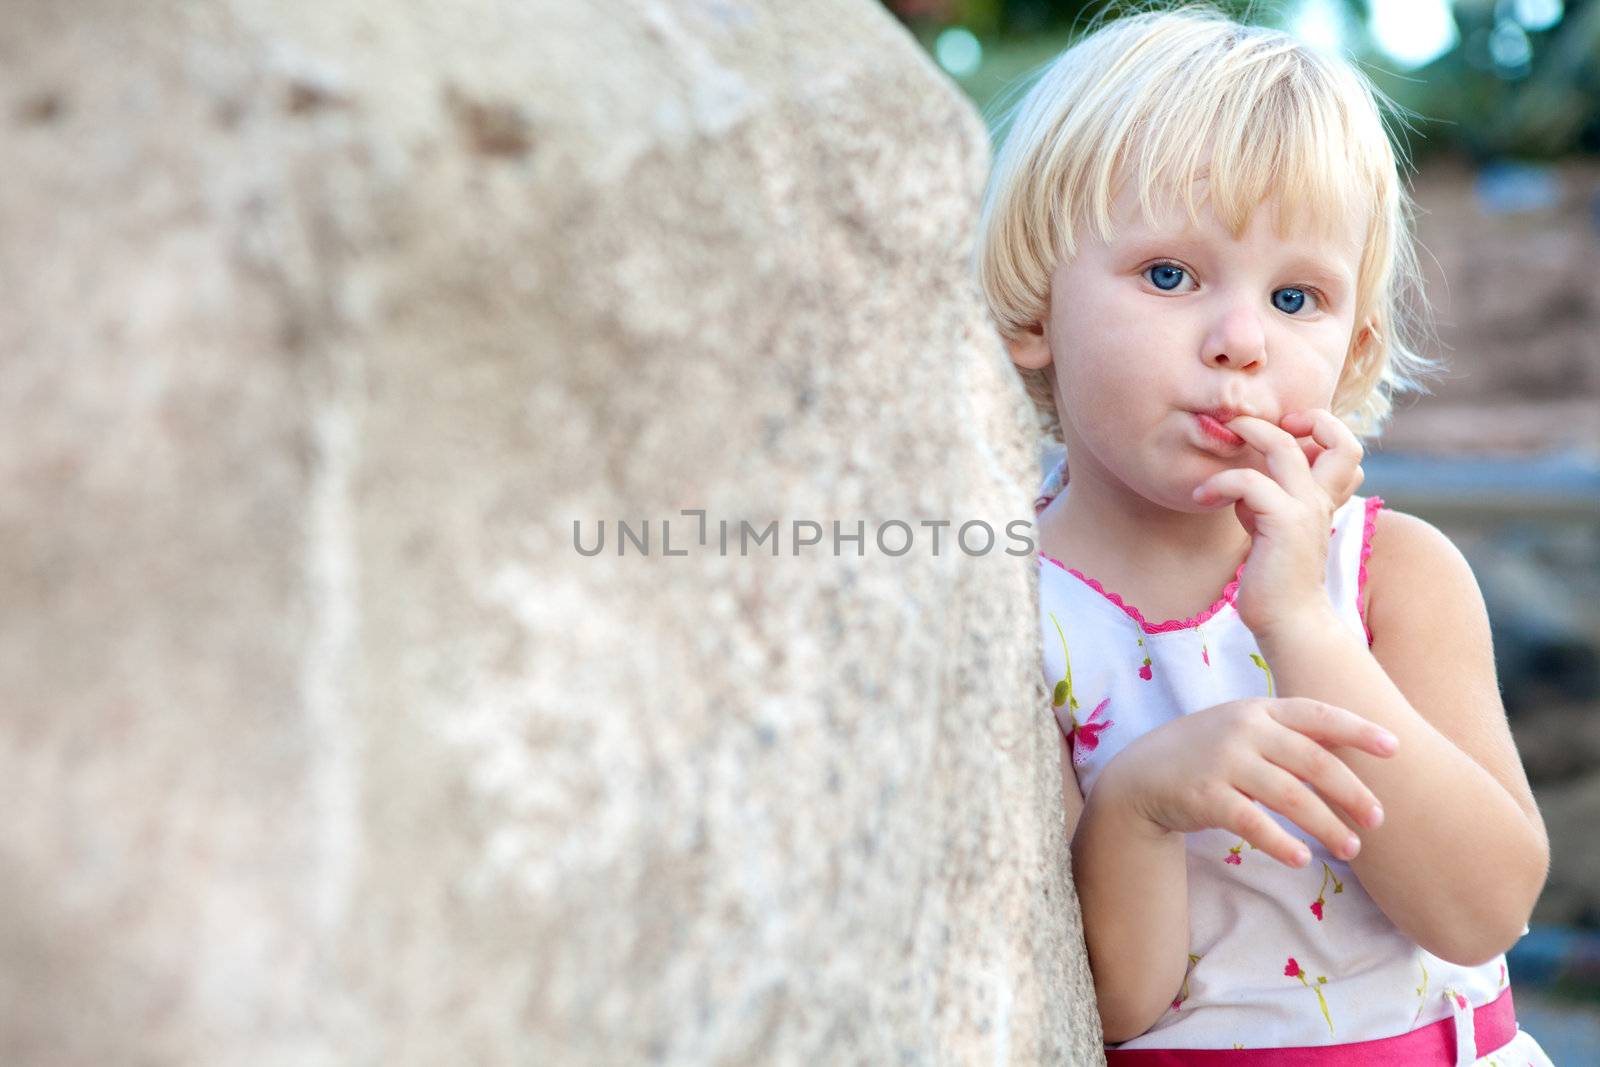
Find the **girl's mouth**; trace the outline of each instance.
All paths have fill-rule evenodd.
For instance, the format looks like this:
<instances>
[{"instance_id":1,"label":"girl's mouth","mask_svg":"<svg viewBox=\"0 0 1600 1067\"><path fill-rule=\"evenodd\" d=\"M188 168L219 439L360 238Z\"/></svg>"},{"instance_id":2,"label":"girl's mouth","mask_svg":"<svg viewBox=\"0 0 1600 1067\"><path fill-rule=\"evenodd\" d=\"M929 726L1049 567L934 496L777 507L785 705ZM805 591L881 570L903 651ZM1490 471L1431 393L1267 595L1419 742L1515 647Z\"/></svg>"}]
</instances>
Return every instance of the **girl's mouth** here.
<instances>
[{"instance_id":1,"label":"girl's mouth","mask_svg":"<svg viewBox=\"0 0 1600 1067\"><path fill-rule=\"evenodd\" d=\"M1245 444L1244 439L1229 429L1213 415L1198 412L1193 414L1197 425L1206 438L1219 445L1224 445L1236 447Z\"/></svg>"}]
</instances>

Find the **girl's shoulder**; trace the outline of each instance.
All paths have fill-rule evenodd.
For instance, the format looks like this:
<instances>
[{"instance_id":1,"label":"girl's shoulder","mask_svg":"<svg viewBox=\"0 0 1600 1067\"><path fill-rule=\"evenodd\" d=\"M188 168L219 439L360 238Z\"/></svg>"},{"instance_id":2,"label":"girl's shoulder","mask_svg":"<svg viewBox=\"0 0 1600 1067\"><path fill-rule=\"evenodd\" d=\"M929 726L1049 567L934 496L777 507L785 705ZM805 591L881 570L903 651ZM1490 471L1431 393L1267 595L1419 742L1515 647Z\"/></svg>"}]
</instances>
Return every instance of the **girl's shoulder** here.
<instances>
[{"instance_id":1,"label":"girl's shoulder","mask_svg":"<svg viewBox=\"0 0 1600 1067\"><path fill-rule=\"evenodd\" d=\"M1487 633L1487 616L1482 594L1468 561L1450 538L1427 520L1386 505L1370 510L1372 525L1364 564L1364 617L1373 636L1373 653L1393 646L1420 627L1436 632L1463 625L1473 627L1480 622Z\"/></svg>"}]
</instances>

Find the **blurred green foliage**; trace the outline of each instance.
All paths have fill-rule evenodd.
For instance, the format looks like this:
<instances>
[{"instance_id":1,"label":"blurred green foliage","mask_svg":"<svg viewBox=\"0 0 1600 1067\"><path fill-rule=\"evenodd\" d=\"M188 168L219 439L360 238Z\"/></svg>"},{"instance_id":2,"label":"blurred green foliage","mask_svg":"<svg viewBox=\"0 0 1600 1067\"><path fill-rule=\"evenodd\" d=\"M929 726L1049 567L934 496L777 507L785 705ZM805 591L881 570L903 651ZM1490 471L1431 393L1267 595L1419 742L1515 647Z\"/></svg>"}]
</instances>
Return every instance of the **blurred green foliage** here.
<instances>
[{"instance_id":1,"label":"blurred green foliage","mask_svg":"<svg viewBox=\"0 0 1600 1067\"><path fill-rule=\"evenodd\" d=\"M1448 13L1455 25L1455 44L1426 64L1411 70L1382 51L1371 31L1375 3L1405 4L1414 0L1321 0L1325 17L1331 12L1346 28L1342 49L1400 109L1403 144L1414 159L1438 153L1459 154L1479 162L1503 158L1547 159L1578 154L1600 154L1600 0L1454 0ZM1150 5L1087 0L883 0L976 103L997 135L1005 107L1025 90L1030 76L1072 42L1089 20L1108 11L1136 9ZM1298 31L1297 17L1318 0L1218 0L1211 5L1238 19Z\"/></svg>"}]
</instances>

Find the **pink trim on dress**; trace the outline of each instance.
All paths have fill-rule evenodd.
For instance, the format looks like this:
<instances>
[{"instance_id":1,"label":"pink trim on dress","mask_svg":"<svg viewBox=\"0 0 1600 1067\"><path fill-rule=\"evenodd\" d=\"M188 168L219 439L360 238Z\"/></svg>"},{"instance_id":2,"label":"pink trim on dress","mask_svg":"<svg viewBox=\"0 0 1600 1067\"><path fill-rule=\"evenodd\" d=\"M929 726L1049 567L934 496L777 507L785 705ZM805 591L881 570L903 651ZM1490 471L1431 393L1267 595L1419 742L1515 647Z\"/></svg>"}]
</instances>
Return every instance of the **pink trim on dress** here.
<instances>
[{"instance_id":1,"label":"pink trim on dress","mask_svg":"<svg viewBox=\"0 0 1600 1067\"><path fill-rule=\"evenodd\" d=\"M1362 606L1362 597L1368 576L1367 563L1372 551L1372 542L1377 510L1385 504L1381 497L1373 496L1366 499L1362 543L1359 558L1356 610L1365 631L1368 645L1372 645L1373 635L1367 624Z\"/></svg>"},{"instance_id":2,"label":"pink trim on dress","mask_svg":"<svg viewBox=\"0 0 1600 1067\"><path fill-rule=\"evenodd\" d=\"M1241 563L1233 579L1223 590L1220 596L1204 611L1190 619L1170 620L1153 624L1148 622L1136 607L1127 603L1117 593L1108 591L1096 580L1040 551L1038 556L1082 581L1123 611L1138 624L1143 632L1151 634L1191 629L1195 628L1207 621L1225 606L1233 602L1245 564ZM1057 494L1039 496L1034 504L1037 515Z\"/></svg>"},{"instance_id":3,"label":"pink trim on dress","mask_svg":"<svg viewBox=\"0 0 1600 1067\"><path fill-rule=\"evenodd\" d=\"M1153 624L1147 621L1136 607L1124 601L1119 594L1107 590L1096 580L1040 551L1039 557L1053 564L1086 584L1120 609L1141 626L1143 632L1151 634L1193 629L1207 621L1223 608L1233 602L1245 564L1241 563L1233 579L1224 589L1221 595L1205 610L1192 618L1180 620L1169 620Z\"/></svg>"},{"instance_id":4,"label":"pink trim on dress","mask_svg":"<svg viewBox=\"0 0 1600 1067\"><path fill-rule=\"evenodd\" d=\"M1170 620L1153 624L1147 621L1136 607L1124 601L1119 594L1106 590L1100 582L1040 551L1038 556L1082 581L1119 608L1140 625L1142 631L1151 634L1192 629L1206 622L1225 606L1233 602L1246 563L1241 563L1233 579L1223 590L1221 594L1207 609L1190 619ZM1372 634L1361 609L1361 600L1367 578L1367 561L1371 554L1376 512L1384 503L1382 498L1374 496L1366 499L1362 544L1359 561L1356 608L1366 633L1368 646L1372 644ZM1053 499L1055 494L1038 497L1035 504L1036 515Z\"/></svg>"}]
</instances>

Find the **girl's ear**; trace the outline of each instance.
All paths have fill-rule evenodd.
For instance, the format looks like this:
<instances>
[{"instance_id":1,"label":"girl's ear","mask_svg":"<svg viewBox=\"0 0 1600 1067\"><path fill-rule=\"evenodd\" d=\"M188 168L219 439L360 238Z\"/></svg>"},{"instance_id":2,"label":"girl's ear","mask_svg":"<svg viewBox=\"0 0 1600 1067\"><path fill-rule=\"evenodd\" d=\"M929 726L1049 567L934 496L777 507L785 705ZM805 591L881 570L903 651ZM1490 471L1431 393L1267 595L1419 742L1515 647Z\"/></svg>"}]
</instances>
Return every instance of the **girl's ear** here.
<instances>
[{"instance_id":1,"label":"girl's ear","mask_svg":"<svg viewBox=\"0 0 1600 1067\"><path fill-rule=\"evenodd\" d=\"M1011 359L1019 368L1038 370L1050 365L1052 357L1048 342L1044 335L1043 327L1038 322L1029 326L1019 338L1005 340Z\"/></svg>"},{"instance_id":2,"label":"girl's ear","mask_svg":"<svg viewBox=\"0 0 1600 1067\"><path fill-rule=\"evenodd\" d=\"M1368 319L1357 332L1352 345L1352 352L1364 354L1367 350L1378 338L1375 320Z\"/></svg>"},{"instance_id":3,"label":"girl's ear","mask_svg":"<svg viewBox=\"0 0 1600 1067\"><path fill-rule=\"evenodd\" d=\"M1379 338L1377 321L1370 318L1354 330L1340 374L1340 382L1342 383L1346 375L1350 374L1353 368L1362 363L1368 358L1372 346Z\"/></svg>"}]
</instances>

